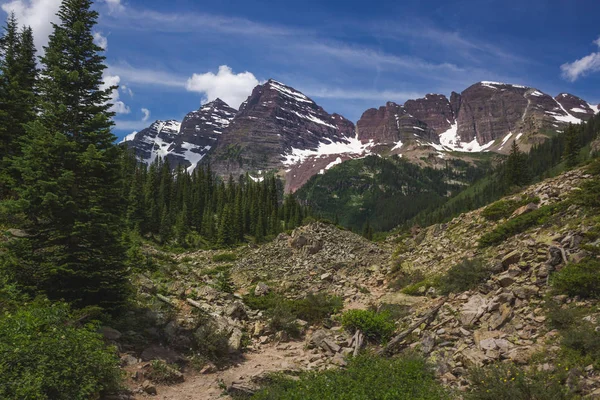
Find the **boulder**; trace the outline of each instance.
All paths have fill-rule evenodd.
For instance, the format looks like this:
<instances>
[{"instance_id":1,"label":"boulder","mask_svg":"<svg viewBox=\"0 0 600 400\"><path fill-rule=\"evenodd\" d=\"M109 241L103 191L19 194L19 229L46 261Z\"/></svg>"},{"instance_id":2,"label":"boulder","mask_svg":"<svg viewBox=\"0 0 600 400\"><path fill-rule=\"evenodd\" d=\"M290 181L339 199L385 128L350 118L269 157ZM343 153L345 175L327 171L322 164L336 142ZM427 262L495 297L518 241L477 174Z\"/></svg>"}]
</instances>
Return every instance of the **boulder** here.
<instances>
[{"instance_id":1,"label":"boulder","mask_svg":"<svg viewBox=\"0 0 600 400\"><path fill-rule=\"evenodd\" d=\"M108 327L105 326L100 328L100 333L104 338L105 339L109 341L116 341L120 339L122 335L118 330Z\"/></svg>"},{"instance_id":2,"label":"boulder","mask_svg":"<svg viewBox=\"0 0 600 400\"><path fill-rule=\"evenodd\" d=\"M510 266L519 262L521 258L521 254L518 250L514 250L506 255L502 258L502 266L507 270Z\"/></svg>"},{"instance_id":3,"label":"boulder","mask_svg":"<svg viewBox=\"0 0 600 400\"><path fill-rule=\"evenodd\" d=\"M176 363L184 360L183 357L174 351L159 345L152 345L147 348L141 353L140 357L142 361L162 360L168 363Z\"/></svg>"},{"instance_id":4,"label":"boulder","mask_svg":"<svg viewBox=\"0 0 600 400\"><path fill-rule=\"evenodd\" d=\"M459 315L459 320L463 326L469 326L475 323L485 312L487 308L487 300L480 295L474 295L469 298L468 302L463 305L460 316Z\"/></svg>"},{"instance_id":5,"label":"boulder","mask_svg":"<svg viewBox=\"0 0 600 400\"><path fill-rule=\"evenodd\" d=\"M538 209L538 205L534 203L530 203L526 205L521 207L514 211L510 218L514 218L528 213L534 211Z\"/></svg>"},{"instance_id":6,"label":"boulder","mask_svg":"<svg viewBox=\"0 0 600 400\"><path fill-rule=\"evenodd\" d=\"M270 287L263 282L259 282L256 286L255 288L254 295L257 296L262 296L268 294L270 291Z\"/></svg>"},{"instance_id":7,"label":"boulder","mask_svg":"<svg viewBox=\"0 0 600 400\"><path fill-rule=\"evenodd\" d=\"M225 314L231 318L235 320L244 320L248 318L247 313L243 303L239 301L235 301L235 302L228 306L225 311Z\"/></svg>"}]
</instances>

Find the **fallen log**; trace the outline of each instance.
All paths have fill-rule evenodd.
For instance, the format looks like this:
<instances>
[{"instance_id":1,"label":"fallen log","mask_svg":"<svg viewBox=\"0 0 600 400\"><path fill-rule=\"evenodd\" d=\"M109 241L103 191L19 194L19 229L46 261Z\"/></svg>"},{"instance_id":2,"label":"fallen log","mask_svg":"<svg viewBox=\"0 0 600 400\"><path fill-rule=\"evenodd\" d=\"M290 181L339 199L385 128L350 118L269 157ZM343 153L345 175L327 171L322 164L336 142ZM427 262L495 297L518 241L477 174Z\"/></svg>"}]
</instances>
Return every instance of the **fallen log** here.
<instances>
[{"instance_id":1,"label":"fallen log","mask_svg":"<svg viewBox=\"0 0 600 400\"><path fill-rule=\"evenodd\" d=\"M157 294L158 299L173 307L176 307L176 305L172 300L167 297L160 294Z\"/></svg>"},{"instance_id":2,"label":"fallen log","mask_svg":"<svg viewBox=\"0 0 600 400\"><path fill-rule=\"evenodd\" d=\"M402 332L394 337L384 348L380 349L377 353L379 355L387 354L390 355L394 353L395 347L416 329L423 324L427 327L435 318L435 317L447 299L446 297L442 297L436 306Z\"/></svg>"}]
</instances>

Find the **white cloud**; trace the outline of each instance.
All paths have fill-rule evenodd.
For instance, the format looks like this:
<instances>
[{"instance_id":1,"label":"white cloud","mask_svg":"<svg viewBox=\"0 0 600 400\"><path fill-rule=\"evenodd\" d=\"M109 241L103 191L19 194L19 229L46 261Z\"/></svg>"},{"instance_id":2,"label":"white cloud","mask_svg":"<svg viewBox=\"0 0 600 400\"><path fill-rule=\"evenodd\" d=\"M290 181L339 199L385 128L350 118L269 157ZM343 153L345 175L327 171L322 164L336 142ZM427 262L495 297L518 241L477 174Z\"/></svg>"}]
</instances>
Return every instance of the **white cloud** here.
<instances>
[{"instance_id":1,"label":"white cloud","mask_svg":"<svg viewBox=\"0 0 600 400\"><path fill-rule=\"evenodd\" d=\"M186 88L186 83L185 78L168 72L137 68L131 66L127 64L120 64L118 65L109 65L106 71L111 75L117 75L130 84L132 83L137 84L161 86L179 88Z\"/></svg>"},{"instance_id":2,"label":"white cloud","mask_svg":"<svg viewBox=\"0 0 600 400\"><path fill-rule=\"evenodd\" d=\"M109 12L112 13L116 13L124 11L125 8L123 4L121 4L121 0L104 0L107 5L109 8Z\"/></svg>"},{"instance_id":3,"label":"white cloud","mask_svg":"<svg viewBox=\"0 0 600 400\"><path fill-rule=\"evenodd\" d=\"M102 32L95 32L93 35L94 39L94 43L100 47L104 50L107 50L108 45L108 41L107 37L103 36Z\"/></svg>"},{"instance_id":4,"label":"white cloud","mask_svg":"<svg viewBox=\"0 0 600 400\"><path fill-rule=\"evenodd\" d=\"M111 96L109 102L113 104L109 111L119 114L129 114L131 111L129 107L122 101L120 99L120 94L118 88L117 88L112 91ZM99 89L103 90L113 86L118 86L120 82L121 78L117 75L113 75L105 74L103 78L104 82Z\"/></svg>"},{"instance_id":5,"label":"white cloud","mask_svg":"<svg viewBox=\"0 0 600 400\"><path fill-rule=\"evenodd\" d=\"M38 52L42 51L43 46L47 45L49 36L53 29L50 22L58 22L58 18L56 15L62 1L60 0L14 0L1 5L2 10L8 13L14 12L19 23L24 26L30 26L34 33L34 41Z\"/></svg>"},{"instance_id":6,"label":"white cloud","mask_svg":"<svg viewBox=\"0 0 600 400\"><path fill-rule=\"evenodd\" d=\"M151 114L150 110L146 108L142 108L141 110L144 115L142 119L143 122L145 122L149 120Z\"/></svg>"},{"instance_id":7,"label":"white cloud","mask_svg":"<svg viewBox=\"0 0 600 400\"><path fill-rule=\"evenodd\" d=\"M600 71L600 52L595 52L573 62L561 65L562 77L572 82L576 81L580 77L587 75L588 73ZM592 43L600 47L600 37Z\"/></svg>"},{"instance_id":8,"label":"white cloud","mask_svg":"<svg viewBox=\"0 0 600 400\"><path fill-rule=\"evenodd\" d=\"M131 97L135 96L131 88L125 85L121 85L120 88L122 92L126 93Z\"/></svg>"},{"instance_id":9,"label":"white cloud","mask_svg":"<svg viewBox=\"0 0 600 400\"><path fill-rule=\"evenodd\" d=\"M245 72L234 74L231 68L225 65L220 66L217 74L210 72L202 74L195 74L188 79L186 87L188 91L203 93L206 101L211 101L220 98L232 107L239 108L240 104L250 95L254 87L260 83L256 77L250 72Z\"/></svg>"}]
</instances>

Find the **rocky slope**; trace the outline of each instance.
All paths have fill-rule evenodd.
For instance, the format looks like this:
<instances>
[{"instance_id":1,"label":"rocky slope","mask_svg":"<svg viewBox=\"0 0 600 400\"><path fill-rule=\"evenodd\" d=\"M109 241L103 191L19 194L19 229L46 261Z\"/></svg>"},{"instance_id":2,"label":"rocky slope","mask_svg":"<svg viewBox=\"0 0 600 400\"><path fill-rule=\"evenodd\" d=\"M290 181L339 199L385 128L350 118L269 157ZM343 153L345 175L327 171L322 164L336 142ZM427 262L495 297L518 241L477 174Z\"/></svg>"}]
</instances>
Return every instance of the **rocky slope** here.
<instances>
[{"instance_id":1,"label":"rocky slope","mask_svg":"<svg viewBox=\"0 0 600 400\"><path fill-rule=\"evenodd\" d=\"M513 362L531 370L555 371L560 368L560 332L548 325L548 301L556 302L564 310L577 307L582 321L598 327L597 301L584 300L551 294L548 276L569 262L576 262L589 255L584 238L597 222L592 215L573 205L560 211L543 225L535 226L497 245L482 249L477 246L478 239L507 220L492 222L484 218L481 209L464 214L447 223L414 230L410 235L394 236L382 243L372 243L357 235L328 224L314 223L297 229L289 235L282 234L272 242L259 247L239 247L229 267L215 259L219 251L201 251L173 256L169 268L164 266L150 276L141 274L136 281L140 304L150 304L154 311L141 311L144 316L153 315L155 327L143 332L163 342L142 348L131 344L140 340L136 332L119 333L107 328L102 331L119 345L124 367L131 375L130 386L141 395L156 392L165 399L178 400L192 396L200 391L209 399L221 398L223 384L229 393L250 393L269 372L291 372L345 367L348 356L361 349L361 339L344 331L334 319L311 326L301 321L304 340L290 340L285 332L272 329L268 316L247 306L243 295L252 291L257 297L273 291L297 300L313 292L336 294L344 300L344 309L398 309L397 332L404 338L388 346L372 345L375 352L393 352L409 348L422 353L435 365L438 380L460 392L468 389L468 372L472 367L502 362ZM398 274L419 271L427 278L442 275L464 258L479 258L492 273L488 280L469 290L440 297L426 279L415 287L415 295L403 294L395 284ZM232 354L242 351L246 355L234 363L220 369L209 363L194 372L183 355L191 340L204 332L197 319L199 315L209 316L226 335ZM539 205L518 210L508 220L540 206L555 204L565 199L591 176L584 170L575 170L537 184L510 198L538 197ZM600 373L591 365L569 370L566 383L584 395L600 395ZM152 359L161 359L185 366L176 386L158 386L149 381ZM231 271L234 294L224 292L217 271Z\"/></svg>"},{"instance_id":2,"label":"rocky slope","mask_svg":"<svg viewBox=\"0 0 600 400\"><path fill-rule=\"evenodd\" d=\"M256 87L237 112L218 99L187 115L181 124L176 121L157 121L148 128L127 137L124 142L135 150L140 160L149 163L158 157L166 158L174 167L181 165L191 170L201 163L209 163L215 172L224 177L248 172L258 180L265 171L274 171L285 177L287 191L295 191L311 178L347 160L374 154L385 156L399 154L412 161L434 166L443 166L449 157L469 159L451 152L478 152L489 151L507 153L513 141L518 141L524 150L545 139L547 134L563 129L568 124L587 120L600 110L575 96L564 93L554 98L534 88L494 82L478 82L460 93L452 93L450 99L440 94L429 94L420 99L410 100L402 105L390 102L379 108L366 110L356 125L339 115L328 113L311 99L295 89L277 81L270 80Z\"/></svg>"}]
</instances>

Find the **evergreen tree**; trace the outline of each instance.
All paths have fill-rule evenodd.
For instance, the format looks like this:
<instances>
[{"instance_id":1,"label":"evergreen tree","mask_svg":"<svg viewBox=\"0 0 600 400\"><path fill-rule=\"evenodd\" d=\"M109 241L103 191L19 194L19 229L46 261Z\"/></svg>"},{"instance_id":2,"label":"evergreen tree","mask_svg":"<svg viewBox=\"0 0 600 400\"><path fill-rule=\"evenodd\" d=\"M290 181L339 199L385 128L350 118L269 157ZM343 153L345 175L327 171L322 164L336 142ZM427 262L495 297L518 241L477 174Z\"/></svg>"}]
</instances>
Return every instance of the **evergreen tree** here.
<instances>
[{"instance_id":1,"label":"evergreen tree","mask_svg":"<svg viewBox=\"0 0 600 400\"><path fill-rule=\"evenodd\" d=\"M0 67L0 197L6 197L19 178L18 173L11 165L10 158L20 155L21 142L25 134L25 124L34 120L36 108L36 90L37 70L35 56L36 51L33 41L33 36L31 28L25 28L18 34L17 29L17 22L15 17L12 13L8 19L4 35L0 40L0 50L2 54Z\"/></svg>"},{"instance_id":2,"label":"evergreen tree","mask_svg":"<svg viewBox=\"0 0 600 400\"><path fill-rule=\"evenodd\" d=\"M570 124L568 128L565 131L565 142L563 154L564 159L568 168L573 168L578 164L579 154L581 147L579 131L579 128Z\"/></svg>"},{"instance_id":3,"label":"evergreen tree","mask_svg":"<svg viewBox=\"0 0 600 400\"><path fill-rule=\"evenodd\" d=\"M119 308L127 294L127 282L124 247L121 242L121 222L124 212L121 186L120 149L114 144L109 99L113 88L101 89L105 58L101 54L102 49L94 44L92 30L98 17L98 12L91 10L91 0L64 0L58 12L59 23L55 24L42 60L43 69L39 83L40 112L37 121L27 125L22 153L13 163L22 178L22 184L17 187L23 210L29 221L27 228L31 235L13 246L18 264L12 269L36 278L26 281L55 299L63 298L77 306L97 305L112 310Z\"/></svg>"},{"instance_id":4,"label":"evergreen tree","mask_svg":"<svg viewBox=\"0 0 600 400\"><path fill-rule=\"evenodd\" d=\"M513 142L510 153L506 163L506 180L509 185L519 186L523 186L529 183L529 177L527 161L527 156L521 152L515 140Z\"/></svg>"}]
</instances>

